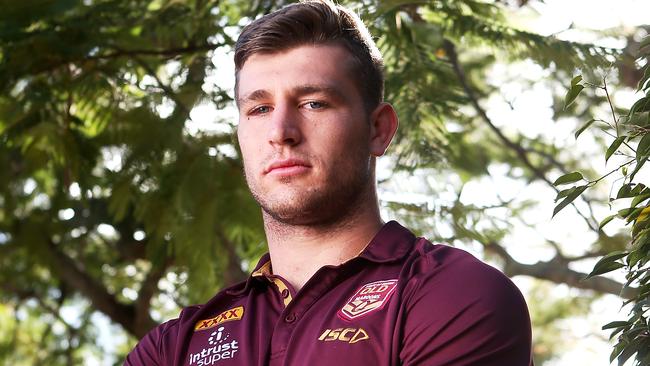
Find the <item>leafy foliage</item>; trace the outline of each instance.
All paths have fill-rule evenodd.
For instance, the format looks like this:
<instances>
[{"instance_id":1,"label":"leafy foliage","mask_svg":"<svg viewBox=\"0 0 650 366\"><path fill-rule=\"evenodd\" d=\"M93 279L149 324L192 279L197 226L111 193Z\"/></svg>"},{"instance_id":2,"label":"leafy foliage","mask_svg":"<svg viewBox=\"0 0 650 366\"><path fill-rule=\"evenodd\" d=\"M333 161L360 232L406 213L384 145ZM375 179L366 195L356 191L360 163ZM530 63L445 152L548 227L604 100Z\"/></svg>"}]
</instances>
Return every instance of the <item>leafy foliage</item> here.
<instances>
[{"instance_id":1,"label":"leafy foliage","mask_svg":"<svg viewBox=\"0 0 650 366\"><path fill-rule=\"evenodd\" d=\"M615 218L623 219L630 228L632 241L624 250L610 252L598 261L587 278L604 274L620 269L625 269L627 280L623 288L635 287L635 296L625 302L633 304L627 321L615 321L603 326L603 330L612 329L611 338L617 337L617 342L611 355L610 361L617 359L620 366L634 355L637 366L650 364L650 332L648 312L650 308L650 221L648 216L650 212L650 188L640 182L637 175L650 157L650 112L650 42L650 35L640 43L638 60L646 65L644 75L639 82L637 91L644 95L636 101L625 115L618 117L611 102L612 122L600 121L604 126L603 131L615 138L604 153L606 162L617 153L623 161L617 168L585 185L574 187L572 192L557 206L554 213L564 208L567 200L575 200L580 194L606 177L612 174L618 175L622 181L621 185L612 201L622 200L629 202L629 206L604 219L599 226L600 230ZM573 103L583 89L581 75L573 79L565 100L566 107ZM576 172L557 178L556 185L577 181ZM605 78L601 85L585 83L589 87L604 91L609 100L609 92ZM595 120L590 120L576 132L576 137L592 125Z\"/></svg>"},{"instance_id":2,"label":"leafy foliage","mask_svg":"<svg viewBox=\"0 0 650 366\"><path fill-rule=\"evenodd\" d=\"M11 3L0 0L0 271L0 358L12 364L77 364L90 356L103 357L97 315L102 314L130 336L116 352L118 358L153 325L177 314L178 307L204 301L221 287L241 279L265 249L259 211L249 194L241 173L241 161L233 134L232 91L220 79L231 72L220 60L230 51L241 24L284 5L285 1L133 0L26 0ZM516 220L523 220L535 204L529 201L502 200L489 207L462 202L464 186L492 177L495 167L506 167L507 177L520 182L553 185L547 176L579 170L577 156L557 161L560 150L549 141L505 130L491 120L481 105L491 96L499 94L499 85L492 85L484 76L496 62L533 62L560 79L578 65L597 65L615 51L542 36L509 26L498 1L350 1L375 34L386 61L387 97L399 111L402 124L394 146L393 175L380 185L384 189L404 177L420 177L427 199L425 204L386 199L385 208L417 231L438 240L477 246L502 262L508 275L529 275L579 286L566 276L569 259L541 263L547 271L524 271L502 247ZM601 248L620 247L621 239L604 236L585 257L599 255ZM568 206L580 194L577 189L557 193ZM642 102L632 109L630 122L648 108ZM571 184L585 178L573 173L559 182ZM641 158L647 156L650 140L640 140ZM607 293L599 281L581 287ZM559 115L574 112L577 102ZM547 347L543 356L550 359L553 350ZM581 132L601 123L588 122ZM629 215L644 219L644 210ZM196 124L208 125L210 129L197 129Z\"/></svg>"}]
</instances>

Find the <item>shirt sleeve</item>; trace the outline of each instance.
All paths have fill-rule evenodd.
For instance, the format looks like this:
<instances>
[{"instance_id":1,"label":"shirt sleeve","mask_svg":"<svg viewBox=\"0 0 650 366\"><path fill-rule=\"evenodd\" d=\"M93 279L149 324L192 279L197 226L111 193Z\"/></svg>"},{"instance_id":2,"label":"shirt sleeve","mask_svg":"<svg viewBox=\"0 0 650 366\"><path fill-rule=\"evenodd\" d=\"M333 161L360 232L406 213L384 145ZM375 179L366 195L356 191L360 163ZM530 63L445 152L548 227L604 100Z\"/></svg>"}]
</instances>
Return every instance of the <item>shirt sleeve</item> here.
<instances>
[{"instance_id":1,"label":"shirt sleeve","mask_svg":"<svg viewBox=\"0 0 650 366\"><path fill-rule=\"evenodd\" d=\"M164 358L166 353L162 344L165 334L177 327L178 319L173 319L154 328L142 338L131 352L127 356L124 362L124 366L162 366L167 364Z\"/></svg>"},{"instance_id":2,"label":"shirt sleeve","mask_svg":"<svg viewBox=\"0 0 650 366\"><path fill-rule=\"evenodd\" d=\"M401 351L400 356L403 366L467 366L471 365L492 366L532 366L531 351L531 331L530 320L525 301L519 290L504 274L462 251L448 247L451 253L435 254L421 275L417 277L411 293L407 294ZM435 255L445 256L444 261L436 261Z\"/></svg>"}]
</instances>

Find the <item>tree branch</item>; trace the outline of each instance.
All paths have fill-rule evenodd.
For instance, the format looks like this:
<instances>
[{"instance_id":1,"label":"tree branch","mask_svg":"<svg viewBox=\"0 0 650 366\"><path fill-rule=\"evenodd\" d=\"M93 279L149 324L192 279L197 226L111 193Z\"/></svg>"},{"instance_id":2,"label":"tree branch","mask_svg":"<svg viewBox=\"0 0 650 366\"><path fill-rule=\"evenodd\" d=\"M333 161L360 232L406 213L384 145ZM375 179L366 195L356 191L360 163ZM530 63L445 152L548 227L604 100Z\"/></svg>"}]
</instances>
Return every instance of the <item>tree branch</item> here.
<instances>
[{"instance_id":1,"label":"tree branch","mask_svg":"<svg viewBox=\"0 0 650 366\"><path fill-rule=\"evenodd\" d=\"M235 244L231 242L219 227L216 231L217 236L222 243L222 247L226 253L226 270L223 276L224 285L230 285L241 281L247 278L248 274L241 269L241 260L235 250Z\"/></svg>"},{"instance_id":2,"label":"tree branch","mask_svg":"<svg viewBox=\"0 0 650 366\"><path fill-rule=\"evenodd\" d=\"M195 45L184 47L179 47L167 49L124 49L114 48L115 51L104 54L92 56L88 56L83 59L88 60L100 60L120 58L127 56L131 57L136 56L161 56L172 57L184 54L189 54L204 51L209 51L214 50L219 47L224 46L224 44L219 44L207 43L200 45Z\"/></svg>"},{"instance_id":3,"label":"tree branch","mask_svg":"<svg viewBox=\"0 0 650 366\"><path fill-rule=\"evenodd\" d=\"M92 303L94 308L102 312L125 329L136 337L140 338L146 334L142 329L136 326L136 310L134 306L125 304L118 302L116 298L107 291L105 287L80 268L74 260L65 254L53 242L49 241L42 246L46 253L47 258L51 264L51 269L55 272L59 274L59 278L70 287L75 289L88 298ZM156 324L152 319L148 319L149 324Z\"/></svg>"},{"instance_id":4,"label":"tree branch","mask_svg":"<svg viewBox=\"0 0 650 366\"><path fill-rule=\"evenodd\" d=\"M623 284L605 277L594 277L584 281L587 274L571 270L563 261L556 260L546 261L539 261L534 264L524 264L517 261L509 255L506 249L494 242L490 242L485 245L485 250L495 254L501 258L504 262L504 272L507 276L511 277L519 275L524 275L547 280L560 284L566 284L572 287L591 290L602 293L612 294L626 299L630 299L634 297L638 290L635 288L623 287Z\"/></svg>"},{"instance_id":5,"label":"tree branch","mask_svg":"<svg viewBox=\"0 0 650 366\"><path fill-rule=\"evenodd\" d=\"M64 58L54 63L44 64L45 67L41 67L33 71L34 75L45 73L50 73L59 68L70 64L95 62L99 60L113 60L125 57L138 57L157 56L171 58L177 56L214 50L226 44L219 44L207 43L200 45L195 45L184 47L177 47L166 49L119 49L114 47L104 54L92 55L80 55L80 57L70 58Z\"/></svg>"},{"instance_id":6,"label":"tree branch","mask_svg":"<svg viewBox=\"0 0 650 366\"><path fill-rule=\"evenodd\" d=\"M191 110L180 100L174 91L161 80L158 76L156 71L146 62L138 56L133 56L133 58L150 76L154 78L159 86L165 93L169 98L173 100L177 107L183 113L189 118Z\"/></svg>"},{"instance_id":7,"label":"tree branch","mask_svg":"<svg viewBox=\"0 0 650 366\"><path fill-rule=\"evenodd\" d=\"M448 57L452 67L465 93L470 100L472 105L480 117L497 136L500 141L507 147L515 153L518 158L536 177L546 183L557 192L560 190L546 177L545 173L533 164L528 157L528 153L525 148L506 137L500 129L494 124L485 111L480 105L477 97L474 91L470 85L461 66L456 51L455 46L451 41L444 39L443 46ZM588 218L578 210L574 203L571 204L577 212L584 220L590 229L598 232L598 222L593 218Z\"/></svg>"},{"instance_id":8,"label":"tree branch","mask_svg":"<svg viewBox=\"0 0 650 366\"><path fill-rule=\"evenodd\" d=\"M172 260L166 260L165 262L157 266L153 266L142 283L135 305L135 326L139 332L145 334L158 324L151 319L149 311L151 306L151 300L158 290L158 282L164 275Z\"/></svg>"}]
</instances>

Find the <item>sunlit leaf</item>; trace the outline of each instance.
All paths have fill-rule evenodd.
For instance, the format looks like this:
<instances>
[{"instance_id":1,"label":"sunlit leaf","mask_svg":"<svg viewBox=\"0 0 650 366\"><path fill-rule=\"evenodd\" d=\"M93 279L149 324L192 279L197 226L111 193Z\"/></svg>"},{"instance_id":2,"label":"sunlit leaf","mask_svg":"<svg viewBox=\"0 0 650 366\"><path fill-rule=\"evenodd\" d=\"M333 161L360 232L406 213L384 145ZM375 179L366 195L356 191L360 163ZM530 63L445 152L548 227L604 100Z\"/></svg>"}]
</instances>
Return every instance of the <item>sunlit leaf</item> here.
<instances>
[{"instance_id":1,"label":"sunlit leaf","mask_svg":"<svg viewBox=\"0 0 650 366\"><path fill-rule=\"evenodd\" d=\"M564 107L565 109L569 107L576 99L584 88L584 86L582 85L572 85L570 89L568 91L565 97L564 103Z\"/></svg>"},{"instance_id":2,"label":"sunlit leaf","mask_svg":"<svg viewBox=\"0 0 650 366\"><path fill-rule=\"evenodd\" d=\"M618 136L612 143L607 150L605 156L605 161L606 161L617 151L620 146L625 140L628 136Z\"/></svg>"},{"instance_id":3,"label":"sunlit leaf","mask_svg":"<svg viewBox=\"0 0 650 366\"><path fill-rule=\"evenodd\" d=\"M608 216L599 223L599 230L602 230L604 226L608 224L610 222L619 215L613 214L615 215L610 215Z\"/></svg>"},{"instance_id":4,"label":"sunlit leaf","mask_svg":"<svg viewBox=\"0 0 650 366\"><path fill-rule=\"evenodd\" d=\"M604 330L622 327L628 326L630 322L626 321L613 321L603 326L601 329Z\"/></svg>"},{"instance_id":5,"label":"sunlit leaf","mask_svg":"<svg viewBox=\"0 0 650 366\"><path fill-rule=\"evenodd\" d=\"M572 172L561 176L556 179L553 183L555 186L573 183L583 179L582 173L578 172Z\"/></svg>"},{"instance_id":6,"label":"sunlit leaf","mask_svg":"<svg viewBox=\"0 0 650 366\"><path fill-rule=\"evenodd\" d=\"M637 162L641 161L642 159L647 158L650 154L650 134L645 134L638 143L636 151L636 158Z\"/></svg>"},{"instance_id":7,"label":"sunlit leaf","mask_svg":"<svg viewBox=\"0 0 650 366\"><path fill-rule=\"evenodd\" d=\"M587 129L596 121L595 119L591 119L580 127L575 133L575 137L576 139Z\"/></svg>"},{"instance_id":8,"label":"sunlit leaf","mask_svg":"<svg viewBox=\"0 0 650 366\"><path fill-rule=\"evenodd\" d=\"M583 186L575 187L575 190L574 190L564 198L565 199L558 204L557 204L553 211L553 217L565 207L570 204L588 188L588 187L589 186L585 185Z\"/></svg>"},{"instance_id":9,"label":"sunlit leaf","mask_svg":"<svg viewBox=\"0 0 650 366\"><path fill-rule=\"evenodd\" d=\"M589 273L585 279L588 279L592 277L610 272L625 266L625 264L616 261L624 257L629 254L626 252L617 251L609 254L600 259L595 265L593 270Z\"/></svg>"}]
</instances>

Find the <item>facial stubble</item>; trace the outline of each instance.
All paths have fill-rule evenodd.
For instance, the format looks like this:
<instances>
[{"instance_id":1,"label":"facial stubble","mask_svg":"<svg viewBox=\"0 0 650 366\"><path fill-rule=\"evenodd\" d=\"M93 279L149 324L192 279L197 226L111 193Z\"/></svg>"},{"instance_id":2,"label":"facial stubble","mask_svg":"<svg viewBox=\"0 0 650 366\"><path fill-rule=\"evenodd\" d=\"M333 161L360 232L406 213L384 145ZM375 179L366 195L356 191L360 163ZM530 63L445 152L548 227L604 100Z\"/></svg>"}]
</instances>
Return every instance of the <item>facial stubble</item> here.
<instances>
[{"instance_id":1,"label":"facial stubble","mask_svg":"<svg viewBox=\"0 0 650 366\"><path fill-rule=\"evenodd\" d=\"M244 169L248 186L254 198L266 214L279 223L287 225L331 225L348 218L358 211L367 199L373 199L372 189L374 182L369 154L361 147L349 156L357 161L347 161L346 169L329 172L322 183L309 186L300 181L301 177L290 177L279 179L279 183L285 186L285 193L288 189L289 194L284 194L280 197L273 197L271 192L263 192L256 182L249 176L248 172Z\"/></svg>"}]
</instances>

